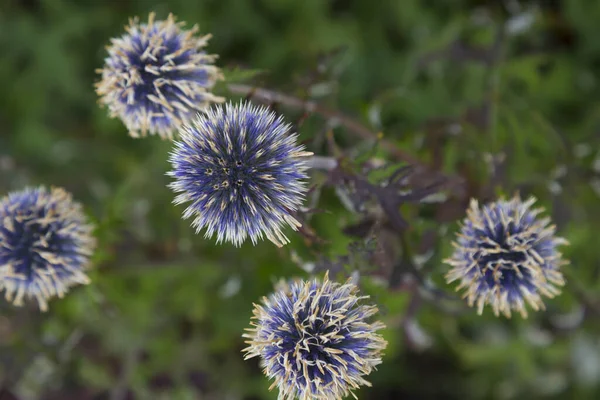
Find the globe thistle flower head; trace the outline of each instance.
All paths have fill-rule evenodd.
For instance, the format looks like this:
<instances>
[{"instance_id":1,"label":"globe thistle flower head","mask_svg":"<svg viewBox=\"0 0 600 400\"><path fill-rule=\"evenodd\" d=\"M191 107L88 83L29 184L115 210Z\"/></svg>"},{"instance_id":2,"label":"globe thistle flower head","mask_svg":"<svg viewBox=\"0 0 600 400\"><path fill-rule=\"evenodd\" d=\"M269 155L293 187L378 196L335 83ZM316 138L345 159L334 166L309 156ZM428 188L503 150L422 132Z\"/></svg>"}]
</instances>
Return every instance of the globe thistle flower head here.
<instances>
[{"instance_id":1,"label":"globe thistle flower head","mask_svg":"<svg viewBox=\"0 0 600 400\"><path fill-rule=\"evenodd\" d=\"M363 377L370 374L381 361L382 352L388 343L376 332L385 326L380 322L368 322L378 311L375 306L362 304L362 300L369 296L358 296L358 288L348 280L344 285L330 281L326 273L323 283L317 280L290 282L285 290L277 291L268 298L263 298L263 305L255 305L252 326L243 337L247 338L248 347L243 350L246 359L259 356L266 376L274 381L270 388L278 387L279 391L279 400L308 399L337 400L347 396L362 385L371 386Z\"/></svg>"},{"instance_id":2,"label":"globe thistle flower head","mask_svg":"<svg viewBox=\"0 0 600 400\"><path fill-rule=\"evenodd\" d=\"M184 214L184 218L195 217L192 225L199 231L206 228L205 237L209 238L216 234L218 243L225 241L240 246L249 236L253 244L264 236L279 247L289 242L282 230L286 224L295 230L301 225L291 214L301 206L306 189L303 179L307 177L305 157L313 155L297 143L297 134L291 132L291 126L267 108L242 103L215 106L193 120L192 124L183 128L170 156L173 170L167 174L176 179L169 186L178 194L174 201L176 204L191 202Z\"/></svg>"},{"instance_id":3,"label":"globe thistle flower head","mask_svg":"<svg viewBox=\"0 0 600 400\"><path fill-rule=\"evenodd\" d=\"M73 202L70 194L59 188L47 189L40 187L10 193L0 201L0 290L4 290L6 299L17 306L22 305L25 297L36 299L42 312L47 310L47 300L53 297L63 297L71 286L90 283L85 271L95 246L95 240L91 234L92 226L87 223L80 204Z\"/></svg>"},{"instance_id":4,"label":"globe thistle flower head","mask_svg":"<svg viewBox=\"0 0 600 400\"><path fill-rule=\"evenodd\" d=\"M131 19L124 35L111 41L111 45L107 47L108 55L103 69L96 71L102 75L102 79L96 84L96 91L100 97L100 103L108 106L111 117L119 117L128 129L131 136L136 137L157 134L164 138L172 138L173 133L181 124L186 122L199 111L205 109L212 102L224 101L209 92L216 80L222 78L218 68L213 65L216 55L207 55L203 50L211 35L197 36L198 27L194 26L191 30L182 30L183 24L177 23L173 15L162 21L155 21L155 13L150 13L147 24L140 24L137 18Z\"/></svg>"},{"instance_id":5,"label":"globe thistle flower head","mask_svg":"<svg viewBox=\"0 0 600 400\"><path fill-rule=\"evenodd\" d=\"M526 304L535 310L544 309L543 296L551 298L560 293L559 287L564 285L565 281L559 267L567 263L557 249L559 245L568 244L567 240L555 236L555 225L549 225L550 218L537 218L544 209L532 207L536 200L532 197L523 203L518 195L510 200L500 200L480 208L476 200L472 200L456 244L454 254L444 261L453 267L446 276L448 282L461 281L456 290L464 289L469 306L477 305L479 315L485 304L491 305L496 316L502 313L507 317L511 317L511 310L517 310L523 318L527 317Z\"/></svg>"}]
</instances>

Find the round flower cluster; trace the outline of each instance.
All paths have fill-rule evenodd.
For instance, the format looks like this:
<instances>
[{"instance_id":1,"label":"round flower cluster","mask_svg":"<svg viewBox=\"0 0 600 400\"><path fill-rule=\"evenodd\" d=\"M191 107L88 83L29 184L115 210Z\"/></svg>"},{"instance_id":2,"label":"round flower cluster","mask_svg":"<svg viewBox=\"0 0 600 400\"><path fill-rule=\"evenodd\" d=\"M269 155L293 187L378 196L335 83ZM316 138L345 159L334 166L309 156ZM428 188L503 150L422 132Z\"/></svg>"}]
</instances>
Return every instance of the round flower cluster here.
<instances>
[{"instance_id":1,"label":"round flower cluster","mask_svg":"<svg viewBox=\"0 0 600 400\"><path fill-rule=\"evenodd\" d=\"M289 242L282 230L284 224L296 229L301 225L291 214L301 206L306 190L304 180L307 176L305 158L313 153L304 151L304 147L297 144L297 136L283 119L265 107L256 107L246 102L237 105L215 106L203 114L199 114L192 124L183 129L170 158L173 168L169 173L175 180L170 186L178 194L174 203L192 202L184 212L184 218L195 216L193 224L198 230L206 228L206 237L217 236L217 242L228 241L239 247L249 235L253 244L264 236L279 247Z\"/></svg>"},{"instance_id":2,"label":"round flower cluster","mask_svg":"<svg viewBox=\"0 0 600 400\"><path fill-rule=\"evenodd\" d=\"M536 310L544 307L541 296L552 297L560 293L559 286L563 286L565 282L559 267L565 263L556 246L568 243L565 239L554 236L555 226L549 224L550 218L537 218L543 209L531 209L536 199L532 197L524 202L516 196L509 201L501 200L491 203L480 208L476 200L472 200L458 238L458 242L454 243L455 252L446 262L453 267L447 275L448 282L461 281L456 290L466 289L465 296L470 306L476 305L480 315L485 304L490 304L496 316L502 313L507 317L511 317L511 310L517 310L523 317L527 317L526 303Z\"/></svg>"},{"instance_id":3,"label":"round flower cluster","mask_svg":"<svg viewBox=\"0 0 600 400\"><path fill-rule=\"evenodd\" d=\"M126 29L126 34L111 41L104 67L98 71L103 77L96 85L96 90L100 97L101 104L107 105L112 117L119 117L127 127L132 137L157 134L164 138L172 138L174 131L182 124L190 120L197 112L205 109L210 103L224 100L208 92L217 80L222 78L218 68L212 65L217 56L205 54L202 50L206 45L211 35L196 36L198 29L197 25L190 30L182 30L182 24L177 23L173 15L162 21L155 21L155 13L150 13L147 24L140 24L137 18L132 19Z\"/></svg>"},{"instance_id":4,"label":"round flower cluster","mask_svg":"<svg viewBox=\"0 0 600 400\"><path fill-rule=\"evenodd\" d=\"M381 361L381 354L388 343L376 332L384 327L382 322L368 322L378 312L377 307L360 303L369 296L359 296L357 287L349 282L341 284L330 281L326 273L323 283L317 280L291 282L287 288L277 291L268 298L263 298L263 305L255 305L252 326L244 336L248 339L245 359L259 356L266 376L274 381L272 387L279 387L279 399L290 400L297 398L303 400L313 399L336 400L346 396L363 385L371 386L363 377L370 374Z\"/></svg>"},{"instance_id":5,"label":"round flower cluster","mask_svg":"<svg viewBox=\"0 0 600 400\"><path fill-rule=\"evenodd\" d=\"M90 283L85 273L95 246L95 240L91 234L93 227L87 222L80 204L72 201L71 195L59 188L46 189L42 186L11 193L0 201L0 290L4 290L6 299L16 305L22 305L24 297L35 298L43 312L47 310L47 300L55 296L63 297L71 286Z\"/></svg>"}]
</instances>

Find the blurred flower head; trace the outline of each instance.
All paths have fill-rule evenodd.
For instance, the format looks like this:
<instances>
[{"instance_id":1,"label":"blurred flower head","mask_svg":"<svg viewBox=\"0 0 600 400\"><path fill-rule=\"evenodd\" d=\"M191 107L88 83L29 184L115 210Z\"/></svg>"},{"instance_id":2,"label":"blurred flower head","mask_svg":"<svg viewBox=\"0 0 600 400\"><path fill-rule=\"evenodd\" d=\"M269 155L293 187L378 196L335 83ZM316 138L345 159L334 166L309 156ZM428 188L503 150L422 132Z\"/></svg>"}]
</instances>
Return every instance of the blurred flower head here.
<instances>
[{"instance_id":1,"label":"blurred flower head","mask_svg":"<svg viewBox=\"0 0 600 400\"><path fill-rule=\"evenodd\" d=\"M225 240L239 247L248 236L254 244L264 236L279 247L289 242L281 229L287 224L295 230L301 225L292 215L302 203L306 189L304 181L306 166L305 158L313 154L305 151L304 147L297 144L297 134L291 132L291 126L267 108L243 103L237 105L216 106L194 119L192 124L183 128L170 158L173 168L169 174L176 180L169 185L178 194L174 203L192 202L184 212L184 218L195 217L193 224L198 230L206 229L205 237L217 236L217 244Z\"/></svg>"},{"instance_id":2,"label":"blurred flower head","mask_svg":"<svg viewBox=\"0 0 600 400\"><path fill-rule=\"evenodd\" d=\"M496 316L501 312L507 317L511 317L511 310L517 310L525 319L527 315L526 304L537 311L544 308L542 296L551 298L561 292L557 287L564 285L564 279L559 266L566 264L556 246L568 243L565 239L555 236L555 225L549 225L551 218L536 218L544 209L530 207L537 201L532 197L523 202L518 195L508 201L500 200L480 208L476 200L472 200L456 243L453 243L455 250L451 258L444 261L453 267L447 275L447 282L460 281L457 290L464 289L469 306L477 305L479 315L485 304L490 304Z\"/></svg>"},{"instance_id":3,"label":"blurred flower head","mask_svg":"<svg viewBox=\"0 0 600 400\"><path fill-rule=\"evenodd\" d=\"M213 64L217 56L205 54L203 50L211 35L196 36L199 27L195 26L190 30L182 30L183 23L176 23L175 17L171 14L165 21L154 21L155 14L151 12L147 24L140 24L137 18L131 19L124 35L111 40L111 44L107 48L109 56L105 60L104 68L98 71L103 77L96 85L96 90L100 98L100 103L108 106L111 117L119 117L127 127L132 137L136 137L157 134L164 138L172 138L173 132L181 125L193 117L197 112L206 108L212 102L218 102L224 100L209 93L216 80L222 78L218 68Z\"/></svg>"},{"instance_id":4,"label":"blurred flower head","mask_svg":"<svg viewBox=\"0 0 600 400\"><path fill-rule=\"evenodd\" d=\"M385 326L380 322L369 322L370 318L378 312L376 307L360 303L369 296L359 296L357 287L349 281L343 285L330 281L326 273L323 283L317 280L289 282L285 290L279 291L264 299L262 305L255 305L252 326L243 336L248 339L248 347L244 349L246 359L259 356L266 376L274 381L271 387L279 387L279 399L290 400L297 398L302 400L315 399L337 400L349 395L360 386L370 384L364 377L372 372L381 361L382 352L388 343L376 332Z\"/></svg>"},{"instance_id":5,"label":"blurred flower head","mask_svg":"<svg viewBox=\"0 0 600 400\"><path fill-rule=\"evenodd\" d=\"M10 193L0 201L0 290L4 290L6 299L18 306L23 304L24 297L36 298L42 312L47 310L47 300L53 297L63 297L69 287L79 284L88 284L89 280L85 273L95 246L95 240L91 233L93 228L87 221L80 204L72 201L71 195L59 188L48 189L40 187Z\"/></svg>"}]
</instances>

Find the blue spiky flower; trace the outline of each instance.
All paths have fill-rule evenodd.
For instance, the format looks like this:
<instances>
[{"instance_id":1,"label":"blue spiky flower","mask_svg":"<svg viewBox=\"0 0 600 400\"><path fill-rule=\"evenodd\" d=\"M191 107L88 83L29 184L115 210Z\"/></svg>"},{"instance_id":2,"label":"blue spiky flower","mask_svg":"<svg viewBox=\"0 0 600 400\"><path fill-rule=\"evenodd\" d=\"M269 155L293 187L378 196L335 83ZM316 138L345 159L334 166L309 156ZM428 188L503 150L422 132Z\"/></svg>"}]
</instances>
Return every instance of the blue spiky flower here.
<instances>
[{"instance_id":1,"label":"blue spiky flower","mask_svg":"<svg viewBox=\"0 0 600 400\"><path fill-rule=\"evenodd\" d=\"M290 282L288 288L276 292L268 298L263 298L263 305L255 305L252 326L243 337L247 338L248 347L244 349L246 359L259 356L266 376L274 381L270 388L279 387L279 400L310 399L337 400L347 396L362 385L371 386L363 377L370 374L381 361L382 352L388 343L376 332L385 326L380 322L368 322L378 311L376 306L361 304L369 296L359 296L357 287L349 281L343 285L330 281L327 273L322 283L318 280Z\"/></svg>"},{"instance_id":2,"label":"blue spiky flower","mask_svg":"<svg viewBox=\"0 0 600 400\"><path fill-rule=\"evenodd\" d=\"M108 56L105 60L104 68L96 71L102 75L101 81L96 84L96 90L100 97L100 103L108 106L111 117L119 117L128 129L132 137L136 137L157 134L164 138L172 138L173 132L182 124L186 122L199 111L205 109L212 102L219 102L224 100L209 92L216 80L222 78L218 68L212 65L217 56L205 54L203 50L211 35L197 36L198 27L194 26L191 30L183 30L183 23L176 23L175 17L171 14L165 21L155 21L155 14L151 12L147 24L140 24L137 18L131 19L124 35L111 40L111 45L107 47Z\"/></svg>"},{"instance_id":3,"label":"blue spiky flower","mask_svg":"<svg viewBox=\"0 0 600 400\"><path fill-rule=\"evenodd\" d=\"M205 237L217 236L217 244L225 240L239 247L248 236L254 244L264 236L278 246L282 246L289 242L282 230L286 224L295 230L301 225L291 214L301 206L306 190L304 180L307 167L305 158L313 153L304 151L304 147L297 144L297 134L291 132L291 126L267 108L254 106L247 103L214 106L204 114L199 114L192 124L184 127L170 157L173 168L168 174L176 180L169 185L178 194L174 203L192 202L184 212L184 218L195 217L193 224L198 230L206 228Z\"/></svg>"},{"instance_id":4,"label":"blue spiky flower","mask_svg":"<svg viewBox=\"0 0 600 400\"><path fill-rule=\"evenodd\" d=\"M0 290L4 290L6 299L18 306L22 305L24 297L36 299L42 312L47 310L47 300L53 297L63 297L71 286L89 283L89 279L85 273L95 246L95 240L91 233L93 228L87 221L80 204L73 201L71 195L62 189L38 187L10 193L0 201Z\"/></svg>"},{"instance_id":5,"label":"blue spiky flower","mask_svg":"<svg viewBox=\"0 0 600 400\"><path fill-rule=\"evenodd\" d=\"M462 227L457 243L453 243L455 251L451 258L444 261L453 267L447 275L448 282L461 281L456 290L466 289L465 296L470 307L476 304L480 315L485 304L490 304L496 316L502 313L507 317L511 317L511 310L517 310L525 319L527 315L526 303L536 311L545 307L541 296L552 298L560 293L559 286L563 286L565 282L559 267L567 263L557 249L559 245L568 244L567 240L555 236L555 225L549 225L550 218L537 218L544 209L531 207L537 199L531 197L524 203L517 195L509 201L501 200L491 203L480 208L476 200L472 200Z\"/></svg>"}]
</instances>

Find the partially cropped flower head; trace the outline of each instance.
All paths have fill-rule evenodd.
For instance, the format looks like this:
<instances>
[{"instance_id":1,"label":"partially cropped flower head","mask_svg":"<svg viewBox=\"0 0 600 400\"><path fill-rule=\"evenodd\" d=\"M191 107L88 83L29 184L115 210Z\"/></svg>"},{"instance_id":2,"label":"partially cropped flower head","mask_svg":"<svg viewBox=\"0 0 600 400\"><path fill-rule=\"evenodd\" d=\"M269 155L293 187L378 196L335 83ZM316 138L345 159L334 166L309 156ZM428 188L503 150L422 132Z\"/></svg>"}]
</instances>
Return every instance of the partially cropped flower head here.
<instances>
[{"instance_id":1,"label":"partially cropped flower head","mask_svg":"<svg viewBox=\"0 0 600 400\"><path fill-rule=\"evenodd\" d=\"M170 158L173 168L168 174L176 180L169 185L178 194L174 203L192 202L184 212L184 218L195 217L193 224L198 231L206 229L205 237L217 236L217 243L224 241L240 246L248 236L254 244L264 236L278 246L282 246L289 242L282 230L286 224L295 230L301 225L291 214L301 206L306 189L303 179L307 177L306 157L312 155L297 143L297 134L291 132L291 126L267 108L242 103L237 105L214 106L205 113L199 114L192 124L183 128Z\"/></svg>"},{"instance_id":2,"label":"partially cropped flower head","mask_svg":"<svg viewBox=\"0 0 600 400\"><path fill-rule=\"evenodd\" d=\"M448 282L461 281L456 290L465 289L465 296L470 306L477 305L478 313L481 314L485 304L491 305L495 315L503 314L507 317L511 317L511 310L516 310L526 319L528 305L536 311L545 307L541 296L552 298L560 293L559 287L565 283L560 267L566 263L556 248L560 245L567 244L567 240L555 236L555 225L549 225L550 218L538 218L543 208L531 208L536 200L532 197L523 202L518 195L508 201L502 199L480 208L476 200L472 200L455 246L454 256L444 261L453 267L447 275Z\"/></svg>"},{"instance_id":3,"label":"partially cropped flower head","mask_svg":"<svg viewBox=\"0 0 600 400\"><path fill-rule=\"evenodd\" d=\"M357 287L351 283L340 284L330 281L326 273L323 283L318 280L289 282L285 290L278 291L263 300L263 305L255 305L252 326L243 337L248 338L245 359L260 356L265 375L274 381L270 388L278 387L280 400L309 399L337 400L344 398L363 385L370 386L365 376L370 374L381 361L382 352L388 344L377 331L385 327L381 322L369 322L378 311L376 306L361 304L369 296L359 296Z\"/></svg>"},{"instance_id":4,"label":"partially cropped flower head","mask_svg":"<svg viewBox=\"0 0 600 400\"><path fill-rule=\"evenodd\" d=\"M183 23L177 23L173 15L162 21L155 21L155 13L150 13L147 24L140 24L137 18L131 19L124 35L111 40L104 68L98 71L103 77L96 85L96 90L100 97L101 104L107 105L111 116L120 118L128 129L132 137L136 137L157 134L164 138L172 138L173 132L182 124L190 120L197 112L206 108L213 102L219 102L224 100L209 93L216 80L222 78L218 68L213 64L217 56L205 54L203 50L211 35L197 36L198 27L194 26L191 30L183 30Z\"/></svg>"},{"instance_id":5,"label":"partially cropped flower head","mask_svg":"<svg viewBox=\"0 0 600 400\"><path fill-rule=\"evenodd\" d=\"M47 300L53 297L63 297L71 286L89 283L89 279L85 273L95 246L95 240L91 233L93 228L87 221L80 204L73 201L71 195L59 188L48 189L40 187L10 193L0 201L0 290L4 290L6 299L19 307L25 298L35 298L43 312L47 310Z\"/></svg>"}]
</instances>

